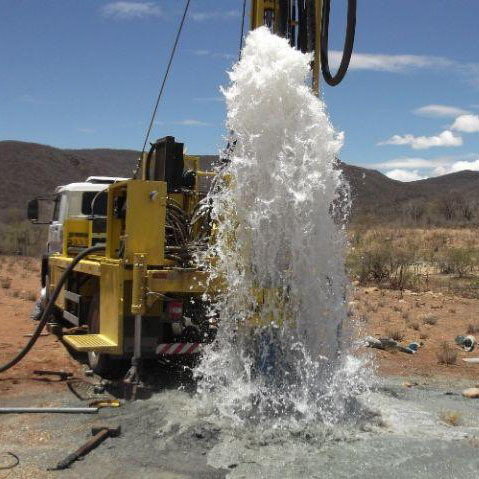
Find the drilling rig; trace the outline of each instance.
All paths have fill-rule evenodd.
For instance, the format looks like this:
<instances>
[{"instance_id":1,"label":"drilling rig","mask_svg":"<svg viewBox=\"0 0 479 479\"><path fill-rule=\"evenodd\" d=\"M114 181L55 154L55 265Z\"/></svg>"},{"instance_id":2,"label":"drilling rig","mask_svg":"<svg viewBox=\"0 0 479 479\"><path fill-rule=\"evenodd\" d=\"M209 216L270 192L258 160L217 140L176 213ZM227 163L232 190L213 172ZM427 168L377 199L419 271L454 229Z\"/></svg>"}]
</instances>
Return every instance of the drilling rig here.
<instances>
[{"instance_id":1,"label":"drilling rig","mask_svg":"<svg viewBox=\"0 0 479 479\"><path fill-rule=\"evenodd\" d=\"M220 287L209 280L207 271L197 262L198 253L207 248L212 236L207 193L200 188L200 182L215 174L200 170L199 158L184 155L184 144L168 136L152 143L148 152L141 153L134 179L90 178L86 182L59 188L55 196L55 209L53 221L57 227L52 234L57 246L49 250L42 262L42 285L44 289L44 301L40 322L31 340L15 359L0 367L0 372L16 364L30 349L46 325L74 350L87 354L91 368L100 375L106 375L117 367L118 361L126 359L132 362L124 381L136 387L140 382L140 370L142 359L150 357L197 355L204 344L214 341L217 326L216 319L207 315L208 303L205 297L213 297ZM330 0L251 0L251 29L266 26L278 35L287 38L292 46L302 51L311 53L312 88L319 93L321 71L327 84L337 85L346 73L353 48L356 13L356 0L348 0L348 18L343 57L336 76L330 74L328 62L328 39ZM37 198L29 203L28 216L32 222L39 222L39 203ZM189 5L188 0L182 22L182 27ZM245 0L242 20L244 25Z\"/></svg>"}]
</instances>

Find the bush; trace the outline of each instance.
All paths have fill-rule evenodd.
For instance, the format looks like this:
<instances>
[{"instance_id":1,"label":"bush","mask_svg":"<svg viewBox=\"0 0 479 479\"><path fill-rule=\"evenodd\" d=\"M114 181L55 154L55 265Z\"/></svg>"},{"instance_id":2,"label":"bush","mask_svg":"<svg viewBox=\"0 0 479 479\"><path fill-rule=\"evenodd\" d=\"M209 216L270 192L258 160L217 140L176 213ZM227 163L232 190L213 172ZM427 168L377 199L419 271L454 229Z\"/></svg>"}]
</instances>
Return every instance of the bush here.
<instances>
[{"instance_id":1,"label":"bush","mask_svg":"<svg viewBox=\"0 0 479 479\"><path fill-rule=\"evenodd\" d=\"M469 323L467 327L467 334L471 335L474 334L479 333L479 323Z\"/></svg>"},{"instance_id":2,"label":"bush","mask_svg":"<svg viewBox=\"0 0 479 479\"><path fill-rule=\"evenodd\" d=\"M405 338L405 334L401 331L397 329L391 329L386 331L386 336L394 340L399 342L403 340Z\"/></svg>"},{"instance_id":3,"label":"bush","mask_svg":"<svg viewBox=\"0 0 479 479\"><path fill-rule=\"evenodd\" d=\"M438 266L441 273L446 274L456 274L461 277L468 273L472 272L476 263L476 258L473 250L469 248L461 248L450 248L443 253L438 262Z\"/></svg>"},{"instance_id":4,"label":"bush","mask_svg":"<svg viewBox=\"0 0 479 479\"><path fill-rule=\"evenodd\" d=\"M439 351L437 353L437 357L439 364L449 365L456 364L458 354L456 350L447 342L441 343Z\"/></svg>"},{"instance_id":5,"label":"bush","mask_svg":"<svg viewBox=\"0 0 479 479\"><path fill-rule=\"evenodd\" d=\"M462 420L462 413L459 411L441 411L439 415L440 419L444 422L452 426L457 426L461 424Z\"/></svg>"},{"instance_id":6,"label":"bush","mask_svg":"<svg viewBox=\"0 0 479 479\"><path fill-rule=\"evenodd\" d=\"M428 313L423 316L423 322L424 324L433 325L437 324L438 320L438 317L435 315L431 313Z\"/></svg>"},{"instance_id":7,"label":"bush","mask_svg":"<svg viewBox=\"0 0 479 479\"><path fill-rule=\"evenodd\" d=\"M0 281L0 286L4 289L10 289L11 285L11 279L9 278L1 278Z\"/></svg>"}]
</instances>

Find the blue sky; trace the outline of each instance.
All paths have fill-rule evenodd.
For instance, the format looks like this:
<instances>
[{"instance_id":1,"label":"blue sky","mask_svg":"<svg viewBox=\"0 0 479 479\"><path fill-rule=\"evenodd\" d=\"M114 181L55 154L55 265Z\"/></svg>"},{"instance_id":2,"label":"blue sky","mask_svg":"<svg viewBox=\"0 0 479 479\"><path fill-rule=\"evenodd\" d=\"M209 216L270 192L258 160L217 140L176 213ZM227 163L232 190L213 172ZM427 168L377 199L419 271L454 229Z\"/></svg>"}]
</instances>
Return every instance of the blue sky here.
<instances>
[{"instance_id":1,"label":"blue sky","mask_svg":"<svg viewBox=\"0 0 479 479\"><path fill-rule=\"evenodd\" d=\"M149 118L184 4L183 0L128 1L76 0L0 0L0 140L15 139L71 148L110 147L140 149ZM476 47L479 2L475 0L359 0L357 35L352 68L344 82L336 88L323 87L332 123L347 136L341 159L348 163L376 168L396 179L411 180L466 169L479 170L479 53ZM172 134L185 143L190 154L215 154L223 145L225 112L219 88L228 82L226 73L238 55L241 0L192 0L192 5L153 132L153 138ZM338 49L343 42L345 0L333 0L331 27L331 48ZM339 53L332 51L331 62L336 62Z\"/></svg>"}]
</instances>

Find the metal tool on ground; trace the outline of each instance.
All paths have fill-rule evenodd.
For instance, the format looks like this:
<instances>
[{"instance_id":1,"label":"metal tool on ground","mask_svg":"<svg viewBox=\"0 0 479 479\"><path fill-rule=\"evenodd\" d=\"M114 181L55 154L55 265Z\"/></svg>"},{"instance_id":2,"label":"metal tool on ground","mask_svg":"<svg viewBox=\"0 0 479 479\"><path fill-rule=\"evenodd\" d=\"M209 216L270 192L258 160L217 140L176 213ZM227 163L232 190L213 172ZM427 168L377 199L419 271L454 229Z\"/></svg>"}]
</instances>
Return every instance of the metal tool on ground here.
<instances>
[{"instance_id":1,"label":"metal tool on ground","mask_svg":"<svg viewBox=\"0 0 479 479\"><path fill-rule=\"evenodd\" d=\"M72 377L73 377L73 373L61 371L43 370L35 370L34 369L33 374L41 376L58 376L60 380L60 381L64 381Z\"/></svg>"},{"instance_id":2,"label":"metal tool on ground","mask_svg":"<svg viewBox=\"0 0 479 479\"><path fill-rule=\"evenodd\" d=\"M2 407L0 410L0 414L14 414L37 413L48 413L71 414L94 414L98 412L99 408L97 407L73 407L69 408L67 407L63 408L47 407Z\"/></svg>"},{"instance_id":3,"label":"metal tool on ground","mask_svg":"<svg viewBox=\"0 0 479 479\"><path fill-rule=\"evenodd\" d=\"M116 408L121 407L122 404L120 400L116 399L102 399L98 400L95 400L89 403L89 407L104 408Z\"/></svg>"},{"instance_id":4,"label":"metal tool on ground","mask_svg":"<svg viewBox=\"0 0 479 479\"><path fill-rule=\"evenodd\" d=\"M100 385L83 379L77 378L69 378L67 381L67 385L70 391L79 399L83 401L94 400L110 400L115 398L107 392L98 393L98 386Z\"/></svg>"},{"instance_id":5,"label":"metal tool on ground","mask_svg":"<svg viewBox=\"0 0 479 479\"><path fill-rule=\"evenodd\" d=\"M92 433L93 437L73 453L69 455L63 460L58 463L56 467L48 470L62 470L66 469L78 459L87 455L91 451L100 445L105 440L110 437L118 437L121 433L121 426L119 425L113 428L105 426L101 427L92 427Z\"/></svg>"}]
</instances>

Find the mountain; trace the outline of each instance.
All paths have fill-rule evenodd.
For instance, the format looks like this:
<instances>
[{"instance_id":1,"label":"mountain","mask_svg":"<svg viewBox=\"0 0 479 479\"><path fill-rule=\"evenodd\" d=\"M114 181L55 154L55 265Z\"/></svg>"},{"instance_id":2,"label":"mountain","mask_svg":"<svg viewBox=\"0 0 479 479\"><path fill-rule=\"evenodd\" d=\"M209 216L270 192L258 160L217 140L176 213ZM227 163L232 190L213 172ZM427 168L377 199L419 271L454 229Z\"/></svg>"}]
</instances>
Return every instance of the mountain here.
<instances>
[{"instance_id":1,"label":"mountain","mask_svg":"<svg viewBox=\"0 0 479 479\"><path fill-rule=\"evenodd\" d=\"M7 212L17 212L13 215L17 220L19 214L23 215L27 201L34 197L52 193L56 186L76 181L82 181L92 175L130 177L136 165L139 152L130 150L96 149L60 149L44 145L15 141L0 141L0 207L1 217L5 219ZM341 163L340 166L350 184L353 202L353 219L376 223L396 221L401 219L436 223L443 214L446 219L448 203L458 221L468 208L472 209L475 216L479 217L478 205L479 201L479 172L465 171L419 181L404 183L389 178L377 171ZM201 167L207 170L217 157L213 155L201 156Z\"/></svg>"}]
</instances>

